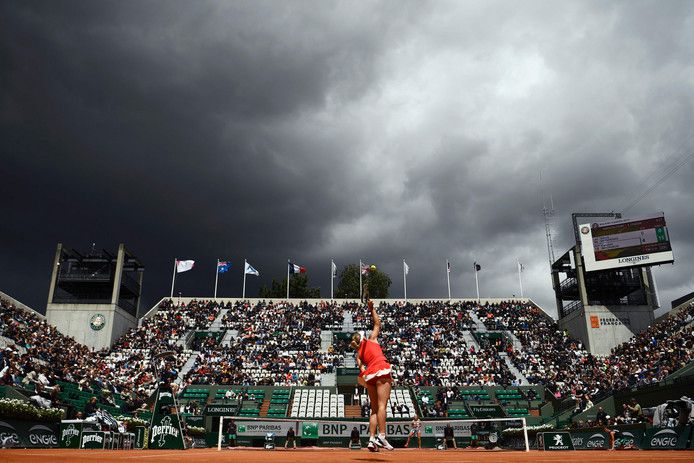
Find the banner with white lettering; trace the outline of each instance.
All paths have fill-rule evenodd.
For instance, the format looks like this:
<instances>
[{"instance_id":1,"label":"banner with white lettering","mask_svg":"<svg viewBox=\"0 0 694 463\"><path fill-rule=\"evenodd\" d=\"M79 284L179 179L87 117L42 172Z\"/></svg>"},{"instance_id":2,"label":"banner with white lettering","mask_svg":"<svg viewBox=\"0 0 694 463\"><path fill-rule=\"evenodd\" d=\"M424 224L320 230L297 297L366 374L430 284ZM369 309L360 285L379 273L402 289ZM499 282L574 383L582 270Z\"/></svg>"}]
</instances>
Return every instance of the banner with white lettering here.
<instances>
[{"instance_id":1,"label":"banner with white lettering","mask_svg":"<svg viewBox=\"0 0 694 463\"><path fill-rule=\"evenodd\" d=\"M158 388L156 393L157 397L151 422L148 439L148 449L185 449L182 431L175 398L170 391L162 391Z\"/></svg>"},{"instance_id":2,"label":"banner with white lettering","mask_svg":"<svg viewBox=\"0 0 694 463\"><path fill-rule=\"evenodd\" d=\"M8 446L22 447L27 448L41 448L58 447L59 423L42 423L2 418L0 421L0 445L4 443Z\"/></svg>"},{"instance_id":3,"label":"banner with white lettering","mask_svg":"<svg viewBox=\"0 0 694 463\"><path fill-rule=\"evenodd\" d=\"M285 437L290 427L293 428L297 436L300 434L297 428L299 422L287 421L248 421L236 420L237 430L237 435L240 437L263 437L268 433L272 433L278 436Z\"/></svg>"}]
</instances>

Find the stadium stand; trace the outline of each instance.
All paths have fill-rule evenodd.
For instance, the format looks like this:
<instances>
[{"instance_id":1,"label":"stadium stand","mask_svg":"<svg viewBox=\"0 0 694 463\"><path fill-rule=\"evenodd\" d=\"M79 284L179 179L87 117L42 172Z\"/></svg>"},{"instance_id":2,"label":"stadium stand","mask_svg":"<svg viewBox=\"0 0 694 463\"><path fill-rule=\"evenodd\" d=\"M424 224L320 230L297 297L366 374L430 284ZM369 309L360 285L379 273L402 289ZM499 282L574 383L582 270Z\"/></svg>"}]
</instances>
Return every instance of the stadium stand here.
<instances>
[{"instance_id":1,"label":"stadium stand","mask_svg":"<svg viewBox=\"0 0 694 463\"><path fill-rule=\"evenodd\" d=\"M232 330L239 335L229 340L227 347L210 340L199 346L200 350L193 368L186 374L185 384L221 384L309 386L321 385L321 374L332 372L343 360L345 356L329 351L321 352L321 331L341 328L343 308L337 304L325 302L315 305L304 303L297 305L281 302L275 303L270 302L251 305L247 303L237 303L223 316L221 327L226 330Z\"/></svg>"},{"instance_id":2,"label":"stadium stand","mask_svg":"<svg viewBox=\"0 0 694 463\"><path fill-rule=\"evenodd\" d=\"M489 345L476 346L467 344L465 332L474 329L474 323L467 309L463 304L438 301L414 304L406 303L388 304L382 303L378 308L382 321L382 339L387 340L383 348L395 371L394 376L401 384L424 386L510 385L515 378L497 352ZM363 308L357 307L353 316L357 327L366 328L364 322L367 318Z\"/></svg>"},{"instance_id":3,"label":"stadium stand","mask_svg":"<svg viewBox=\"0 0 694 463\"><path fill-rule=\"evenodd\" d=\"M368 318L362 306L324 301L319 303L256 302L221 303L199 300L181 304L165 298L138 326L121 337L111 349L94 352L63 335L36 314L0 299L0 385L11 386L34 393L70 411L70 416L86 412L93 396L99 407L115 415L146 414L146 402L156 385L154 368L184 382L179 395L182 410L199 413L208 403L239 402L241 416L345 418L345 396L334 387L325 387L323 379L338 367L349 367L354 355L343 341L326 348L322 333L343 330L347 312L355 329L368 329ZM472 406L492 404L501 406L506 416L537 415L546 400L559 401L581 412L606 395L659 382L694 361L694 304L672 313L603 358L590 355L535 304L512 301L480 305L470 302L431 301L414 303L382 303L378 308L383 320L383 350L393 365L395 382L387 412L390 417L468 417ZM521 386L503 359L506 355L532 386ZM152 365L152 355L165 350L173 352L176 360ZM356 414L369 412L368 395L357 396ZM479 332L480 320L488 332Z\"/></svg>"}]
</instances>

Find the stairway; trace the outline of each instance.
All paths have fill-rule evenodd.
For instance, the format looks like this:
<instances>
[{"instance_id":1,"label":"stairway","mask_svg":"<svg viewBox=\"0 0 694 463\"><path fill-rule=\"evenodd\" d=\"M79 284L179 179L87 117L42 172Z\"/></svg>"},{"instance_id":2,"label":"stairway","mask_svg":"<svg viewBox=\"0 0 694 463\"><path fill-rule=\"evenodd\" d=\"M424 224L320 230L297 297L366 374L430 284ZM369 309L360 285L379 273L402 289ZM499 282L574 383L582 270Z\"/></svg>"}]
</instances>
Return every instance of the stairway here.
<instances>
[{"instance_id":1,"label":"stairway","mask_svg":"<svg viewBox=\"0 0 694 463\"><path fill-rule=\"evenodd\" d=\"M352 313L350 310L345 310L343 313L343 324L342 331L345 332L353 332L354 330L353 320Z\"/></svg>"},{"instance_id":2,"label":"stairway","mask_svg":"<svg viewBox=\"0 0 694 463\"><path fill-rule=\"evenodd\" d=\"M505 352L500 352L499 354L504 360L507 366L510 371L515 377L515 378L519 380L522 386L526 386L530 384L525 376L519 371Z\"/></svg>"},{"instance_id":3,"label":"stairway","mask_svg":"<svg viewBox=\"0 0 694 463\"><path fill-rule=\"evenodd\" d=\"M474 310L470 310L470 312L469 313L472 319L476 326L477 331L484 332L488 331L486 327L482 321L481 321L477 315Z\"/></svg>"},{"instance_id":4,"label":"stairway","mask_svg":"<svg viewBox=\"0 0 694 463\"><path fill-rule=\"evenodd\" d=\"M345 418L361 418L361 406L359 405L345 405Z\"/></svg>"},{"instance_id":5,"label":"stairway","mask_svg":"<svg viewBox=\"0 0 694 463\"><path fill-rule=\"evenodd\" d=\"M463 331L463 337L469 349L470 345L474 347L476 352L480 351L479 350L479 345L474 337L471 333L470 331Z\"/></svg>"},{"instance_id":6,"label":"stairway","mask_svg":"<svg viewBox=\"0 0 694 463\"><path fill-rule=\"evenodd\" d=\"M271 399L269 398L265 398L260 408L259 416L262 417L267 417L268 411L270 407L270 403Z\"/></svg>"},{"instance_id":7,"label":"stairway","mask_svg":"<svg viewBox=\"0 0 694 463\"><path fill-rule=\"evenodd\" d=\"M509 330L506 332L511 339L514 350L523 350L523 347L519 339L515 336L516 335Z\"/></svg>"},{"instance_id":8,"label":"stairway","mask_svg":"<svg viewBox=\"0 0 694 463\"><path fill-rule=\"evenodd\" d=\"M221 342L221 346L224 347L229 347L230 344L232 340L238 337L238 330L227 330Z\"/></svg>"},{"instance_id":9,"label":"stairway","mask_svg":"<svg viewBox=\"0 0 694 463\"><path fill-rule=\"evenodd\" d=\"M193 334L195 330L188 330L183 333L183 335L176 341L176 345L179 346L183 347L184 349L188 347L187 346L189 340Z\"/></svg>"},{"instance_id":10,"label":"stairway","mask_svg":"<svg viewBox=\"0 0 694 463\"><path fill-rule=\"evenodd\" d=\"M217 332L222 330L221 324L224 316L226 315L229 310L230 309L221 309L218 315L210 326L210 331Z\"/></svg>"},{"instance_id":11,"label":"stairway","mask_svg":"<svg viewBox=\"0 0 694 463\"><path fill-rule=\"evenodd\" d=\"M321 330L321 341L320 352L327 352L329 347L333 344L333 335L332 331L325 330Z\"/></svg>"},{"instance_id":12,"label":"stairway","mask_svg":"<svg viewBox=\"0 0 694 463\"><path fill-rule=\"evenodd\" d=\"M186 361L180 371L175 381L173 381L177 384L181 384L185 376L193 367L197 358L199 351L192 351L191 355Z\"/></svg>"},{"instance_id":13,"label":"stairway","mask_svg":"<svg viewBox=\"0 0 694 463\"><path fill-rule=\"evenodd\" d=\"M321 376L321 386L329 386L331 387L336 386L336 373L334 372L332 373L322 373Z\"/></svg>"}]
</instances>

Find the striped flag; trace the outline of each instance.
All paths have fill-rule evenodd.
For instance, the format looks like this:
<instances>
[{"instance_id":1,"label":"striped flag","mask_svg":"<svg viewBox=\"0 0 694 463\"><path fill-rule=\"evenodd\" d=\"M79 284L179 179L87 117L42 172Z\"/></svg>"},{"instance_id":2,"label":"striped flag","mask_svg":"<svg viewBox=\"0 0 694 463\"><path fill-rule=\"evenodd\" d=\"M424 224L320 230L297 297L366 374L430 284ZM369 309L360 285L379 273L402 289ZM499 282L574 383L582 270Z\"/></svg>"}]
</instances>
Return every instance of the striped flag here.
<instances>
[{"instance_id":1,"label":"striped flag","mask_svg":"<svg viewBox=\"0 0 694 463\"><path fill-rule=\"evenodd\" d=\"M288 263L289 274L295 274L306 273L306 268L289 262Z\"/></svg>"},{"instance_id":2,"label":"striped flag","mask_svg":"<svg viewBox=\"0 0 694 463\"><path fill-rule=\"evenodd\" d=\"M254 268L247 262L245 264L245 269L244 273L247 274L256 275L254 276L259 276L259 272Z\"/></svg>"}]
</instances>

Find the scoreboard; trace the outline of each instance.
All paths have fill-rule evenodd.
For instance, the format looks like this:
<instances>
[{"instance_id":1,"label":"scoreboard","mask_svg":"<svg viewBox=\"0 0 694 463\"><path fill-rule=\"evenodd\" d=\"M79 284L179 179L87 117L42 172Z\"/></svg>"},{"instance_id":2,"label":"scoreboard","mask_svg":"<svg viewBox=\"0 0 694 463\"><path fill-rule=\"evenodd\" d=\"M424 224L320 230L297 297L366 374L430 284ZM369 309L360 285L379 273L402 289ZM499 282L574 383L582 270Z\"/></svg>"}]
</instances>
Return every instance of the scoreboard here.
<instances>
[{"instance_id":1,"label":"scoreboard","mask_svg":"<svg viewBox=\"0 0 694 463\"><path fill-rule=\"evenodd\" d=\"M646 266L667 263L673 263L674 259L664 214L660 213L638 218L613 220L605 222L585 224L579 225L579 232L586 271L606 270L623 267Z\"/></svg>"}]
</instances>

